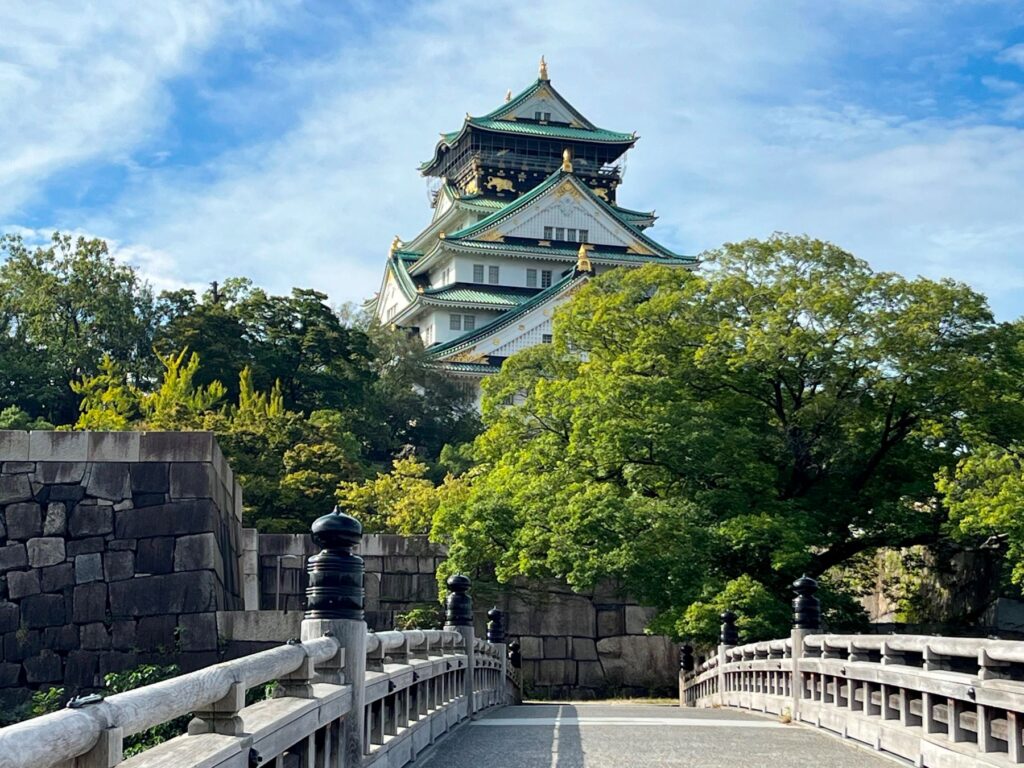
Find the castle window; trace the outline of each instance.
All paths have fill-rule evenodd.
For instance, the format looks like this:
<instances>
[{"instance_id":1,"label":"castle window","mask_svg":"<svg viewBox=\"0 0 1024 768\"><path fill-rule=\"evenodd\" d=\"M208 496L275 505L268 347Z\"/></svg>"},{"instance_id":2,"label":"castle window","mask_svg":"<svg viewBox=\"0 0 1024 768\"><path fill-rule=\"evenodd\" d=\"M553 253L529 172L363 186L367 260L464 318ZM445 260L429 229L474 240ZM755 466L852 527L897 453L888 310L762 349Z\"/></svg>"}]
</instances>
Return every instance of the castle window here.
<instances>
[{"instance_id":1,"label":"castle window","mask_svg":"<svg viewBox=\"0 0 1024 768\"><path fill-rule=\"evenodd\" d=\"M480 264L473 264L473 283L484 283L484 265Z\"/></svg>"},{"instance_id":2,"label":"castle window","mask_svg":"<svg viewBox=\"0 0 1024 768\"><path fill-rule=\"evenodd\" d=\"M537 288L537 269L526 269L526 286L532 288Z\"/></svg>"},{"instance_id":3,"label":"castle window","mask_svg":"<svg viewBox=\"0 0 1024 768\"><path fill-rule=\"evenodd\" d=\"M553 339L552 334L542 334L542 343L547 344L552 343Z\"/></svg>"},{"instance_id":4,"label":"castle window","mask_svg":"<svg viewBox=\"0 0 1024 768\"><path fill-rule=\"evenodd\" d=\"M552 282L552 270L542 270L541 275L541 287L546 288L550 287Z\"/></svg>"},{"instance_id":5,"label":"castle window","mask_svg":"<svg viewBox=\"0 0 1024 768\"><path fill-rule=\"evenodd\" d=\"M553 227L549 226L544 226L544 239L549 240L553 239Z\"/></svg>"},{"instance_id":6,"label":"castle window","mask_svg":"<svg viewBox=\"0 0 1024 768\"><path fill-rule=\"evenodd\" d=\"M450 314L450 330L462 330L462 316L458 314Z\"/></svg>"},{"instance_id":7,"label":"castle window","mask_svg":"<svg viewBox=\"0 0 1024 768\"><path fill-rule=\"evenodd\" d=\"M578 241L582 243L585 243L589 241L589 231L586 229L580 229L578 232L579 236Z\"/></svg>"},{"instance_id":8,"label":"castle window","mask_svg":"<svg viewBox=\"0 0 1024 768\"><path fill-rule=\"evenodd\" d=\"M476 315L463 315L463 330L470 331L475 329Z\"/></svg>"},{"instance_id":9,"label":"castle window","mask_svg":"<svg viewBox=\"0 0 1024 768\"><path fill-rule=\"evenodd\" d=\"M488 266L488 282L491 284L499 284L499 266Z\"/></svg>"},{"instance_id":10,"label":"castle window","mask_svg":"<svg viewBox=\"0 0 1024 768\"><path fill-rule=\"evenodd\" d=\"M565 233L564 228L560 227L555 227L555 239L560 241L565 239Z\"/></svg>"},{"instance_id":11,"label":"castle window","mask_svg":"<svg viewBox=\"0 0 1024 768\"><path fill-rule=\"evenodd\" d=\"M577 229L571 228L567 230L567 239L570 241L576 241L577 237Z\"/></svg>"}]
</instances>

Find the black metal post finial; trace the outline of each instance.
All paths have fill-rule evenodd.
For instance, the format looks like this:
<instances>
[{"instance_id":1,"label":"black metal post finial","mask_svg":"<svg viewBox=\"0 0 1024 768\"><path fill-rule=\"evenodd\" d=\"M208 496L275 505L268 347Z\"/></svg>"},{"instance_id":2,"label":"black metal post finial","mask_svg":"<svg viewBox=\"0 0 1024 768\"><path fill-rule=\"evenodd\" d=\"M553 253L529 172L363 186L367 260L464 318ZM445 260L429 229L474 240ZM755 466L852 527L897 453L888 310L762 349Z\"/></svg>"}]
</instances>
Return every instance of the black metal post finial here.
<instances>
[{"instance_id":1,"label":"black metal post finial","mask_svg":"<svg viewBox=\"0 0 1024 768\"><path fill-rule=\"evenodd\" d=\"M737 614L730 610L727 610L720 614L721 625L720 632L720 644L728 646L734 646L738 644L739 638L737 629L735 623L737 619Z\"/></svg>"},{"instance_id":2,"label":"black metal post finial","mask_svg":"<svg viewBox=\"0 0 1024 768\"><path fill-rule=\"evenodd\" d=\"M472 599L468 593L471 586L471 581L467 576L460 574L455 574L446 581L449 591L446 603L446 624L453 626L471 626L473 622L472 609Z\"/></svg>"},{"instance_id":3,"label":"black metal post finial","mask_svg":"<svg viewBox=\"0 0 1024 768\"><path fill-rule=\"evenodd\" d=\"M487 626L487 641L495 644L506 643L504 613L495 606L490 609L487 614L489 620Z\"/></svg>"},{"instance_id":4,"label":"black metal post finial","mask_svg":"<svg viewBox=\"0 0 1024 768\"><path fill-rule=\"evenodd\" d=\"M308 559L307 609L304 616L308 619L341 619L364 620L364 560L352 551L361 542L362 526L359 521L335 508L332 512L317 519L311 526L313 542L322 550Z\"/></svg>"},{"instance_id":5,"label":"black metal post finial","mask_svg":"<svg viewBox=\"0 0 1024 768\"><path fill-rule=\"evenodd\" d=\"M816 631L820 629L821 621L820 601L816 596L819 586L813 578L804 575L793 583L792 588L796 596L792 602L794 617L794 628L798 629Z\"/></svg>"},{"instance_id":6,"label":"black metal post finial","mask_svg":"<svg viewBox=\"0 0 1024 768\"><path fill-rule=\"evenodd\" d=\"M508 647L508 656L510 665L514 668L517 669L521 668L522 661L520 644L518 640L512 640Z\"/></svg>"},{"instance_id":7,"label":"black metal post finial","mask_svg":"<svg viewBox=\"0 0 1024 768\"><path fill-rule=\"evenodd\" d=\"M695 661L693 653L694 650L692 646L688 644L683 644L680 649L680 666L683 671L688 672L692 672L695 667Z\"/></svg>"}]
</instances>

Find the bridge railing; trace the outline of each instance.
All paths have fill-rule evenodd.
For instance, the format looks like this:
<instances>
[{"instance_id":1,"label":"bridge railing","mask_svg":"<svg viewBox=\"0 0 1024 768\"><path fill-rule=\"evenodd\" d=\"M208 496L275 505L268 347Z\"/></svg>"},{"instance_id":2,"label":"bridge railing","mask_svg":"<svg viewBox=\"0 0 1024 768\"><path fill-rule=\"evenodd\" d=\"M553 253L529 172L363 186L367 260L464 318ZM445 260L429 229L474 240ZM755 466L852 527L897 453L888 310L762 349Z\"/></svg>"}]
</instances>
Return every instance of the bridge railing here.
<instances>
[{"instance_id":1,"label":"bridge railing","mask_svg":"<svg viewBox=\"0 0 1024 768\"><path fill-rule=\"evenodd\" d=\"M818 608L812 580L798 580L797 623L789 639L736 645L735 614L724 612L721 641L716 655L700 665L694 664L691 647L684 646L680 676L680 702L681 706L731 707L769 714L823 729L924 766L1003 766L1024 764L1024 642L999 640L907 635L836 635L817 632Z\"/></svg>"},{"instance_id":2,"label":"bridge railing","mask_svg":"<svg viewBox=\"0 0 1024 768\"><path fill-rule=\"evenodd\" d=\"M361 529L354 519L335 513L314 523L314 538L324 551L310 559L309 609L302 626L302 640L105 698L97 695L74 699L67 709L0 729L0 768L250 768L254 766L321 768L405 765L452 728L481 710L515 701L519 698L518 655L506 653L503 613L496 608L490 610L487 639L475 638L468 578L460 576L450 578L446 629L369 632L362 617L362 561L350 551ZM188 732L124 760L124 739L189 714ZM272 697L246 705L246 693L270 682L276 683Z\"/></svg>"}]
</instances>

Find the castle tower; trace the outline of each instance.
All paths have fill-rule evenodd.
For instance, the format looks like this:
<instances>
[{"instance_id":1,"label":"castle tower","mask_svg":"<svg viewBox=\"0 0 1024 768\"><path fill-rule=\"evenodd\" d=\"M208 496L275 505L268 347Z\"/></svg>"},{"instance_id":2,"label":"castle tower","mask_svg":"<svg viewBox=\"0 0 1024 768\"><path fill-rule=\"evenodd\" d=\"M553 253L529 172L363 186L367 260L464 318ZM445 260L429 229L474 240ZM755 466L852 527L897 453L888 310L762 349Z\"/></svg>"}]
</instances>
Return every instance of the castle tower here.
<instances>
[{"instance_id":1,"label":"castle tower","mask_svg":"<svg viewBox=\"0 0 1024 768\"><path fill-rule=\"evenodd\" d=\"M466 116L460 130L441 135L432 159L420 165L422 174L439 179L432 222L409 242L396 237L391 247L381 289L370 305L381 321L416 331L439 368L476 386L481 379L499 369L502 361L517 350L550 341L552 311L590 277L611 268L654 262L686 268L696 267L696 259L671 252L644 233L655 221L654 213L630 210L616 205L617 190L622 178L621 159L639 137L595 127L553 88L543 57L536 82L483 117Z\"/></svg>"}]
</instances>

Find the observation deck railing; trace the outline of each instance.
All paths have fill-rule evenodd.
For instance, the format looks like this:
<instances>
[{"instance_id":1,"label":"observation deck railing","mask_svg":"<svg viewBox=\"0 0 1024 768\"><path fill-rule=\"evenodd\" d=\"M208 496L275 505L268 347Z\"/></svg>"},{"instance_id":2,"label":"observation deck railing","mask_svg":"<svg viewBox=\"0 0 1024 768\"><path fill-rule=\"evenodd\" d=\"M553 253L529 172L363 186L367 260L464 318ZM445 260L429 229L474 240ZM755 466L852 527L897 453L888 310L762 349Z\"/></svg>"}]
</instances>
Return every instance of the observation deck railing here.
<instances>
[{"instance_id":1,"label":"observation deck railing","mask_svg":"<svg viewBox=\"0 0 1024 768\"><path fill-rule=\"evenodd\" d=\"M818 619L817 599L807 580L796 582L804 592L794 601L798 622L790 638L736 646L735 614L723 613L722 641L715 656L696 666L689 646L684 646L680 679L680 706L730 707L779 716L786 720L813 726L926 767L1019 765L1024 763L1024 642L1001 640L905 635L854 635L820 634L815 630Z\"/></svg>"},{"instance_id":2,"label":"observation deck railing","mask_svg":"<svg viewBox=\"0 0 1024 768\"><path fill-rule=\"evenodd\" d=\"M96 695L76 698L63 710L0 729L0 768L250 768L254 766L321 768L406 765L459 723L487 709L519 700L520 680L515 642L510 661L505 642L502 611L489 610L488 641L474 636L468 578L461 576L450 578L446 629L369 632L362 618L362 561L349 552L333 552L327 547L310 561L309 606L301 631L304 639L106 698ZM187 733L124 759L123 739L191 713ZM247 691L276 681L273 697L246 706Z\"/></svg>"}]
</instances>

